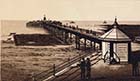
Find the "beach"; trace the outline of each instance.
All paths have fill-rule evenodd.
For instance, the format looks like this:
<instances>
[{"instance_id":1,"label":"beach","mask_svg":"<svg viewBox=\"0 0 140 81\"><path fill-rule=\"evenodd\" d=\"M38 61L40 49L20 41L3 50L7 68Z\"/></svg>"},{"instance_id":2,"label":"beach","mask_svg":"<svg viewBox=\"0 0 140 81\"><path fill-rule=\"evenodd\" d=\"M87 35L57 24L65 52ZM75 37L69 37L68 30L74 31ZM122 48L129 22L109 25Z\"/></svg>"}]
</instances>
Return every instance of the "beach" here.
<instances>
[{"instance_id":1,"label":"beach","mask_svg":"<svg viewBox=\"0 0 140 81\"><path fill-rule=\"evenodd\" d=\"M48 69L52 67L53 63L57 65L67 60L68 56L69 57L71 58L80 53L79 51L75 50L73 46L67 45L58 45L51 41L56 41L55 39L51 40L48 44L51 42L55 44L47 46L15 46L13 40L7 42L7 39L13 36L10 36L10 33L23 34L48 34L48 32L47 31L42 29L43 28L36 28L32 27L28 28L26 26L26 22L28 21L11 21L7 20L5 21L1 21L2 25L0 26L2 26L1 44L1 78L2 80L0 81L23 81L27 78L39 73Z\"/></svg>"},{"instance_id":2,"label":"beach","mask_svg":"<svg viewBox=\"0 0 140 81\"><path fill-rule=\"evenodd\" d=\"M57 44L45 46L15 46L14 42L1 42L1 81L26 81L26 79L41 72L48 70L48 69L53 67L54 64L57 65L64 62L68 60L68 58L72 58L79 55L80 54L85 54L85 52L78 50L75 49L75 45L57 45ZM117 78L118 76L129 77L131 76L131 65L121 66L120 65L117 69L117 66L113 66L111 67L107 65L102 62L99 62L97 65L93 66L93 76L94 80L95 78L99 79L96 81L102 81L102 78L101 80L96 77L113 77ZM36 34L40 33L44 34L48 34L48 32L40 28L26 28L26 25L25 25L27 21L13 21L15 22L8 21L8 23L3 22L2 33L2 40L7 40L8 36L9 38L9 33L14 32L15 32L18 34L24 33L27 34ZM140 44L138 43L132 43L132 51L139 51L140 49ZM82 23L84 26L82 27L88 26L87 28L88 30L91 26L91 29L95 29L97 32L99 28L93 27L95 25L85 25ZM7 28L11 27L10 28L10 29ZM23 29L18 29L21 28ZM16 24L17 23L19 24Z\"/></svg>"},{"instance_id":3,"label":"beach","mask_svg":"<svg viewBox=\"0 0 140 81\"><path fill-rule=\"evenodd\" d=\"M63 62L68 60L68 57L71 58L79 54L83 52L81 52L77 50L72 46L67 45L67 46L62 45L58 46L40 46L36 47L32 46L15 46L14 44L6 43L2 43L2 46L1 51L2 49L1 58L1 65L2 71L1 69L2 77L2 81L25 81L23 80L31 76L37 74L50 68L54 66L52 65L55 64L57 65Z\"/></svg>"}]
</instances>

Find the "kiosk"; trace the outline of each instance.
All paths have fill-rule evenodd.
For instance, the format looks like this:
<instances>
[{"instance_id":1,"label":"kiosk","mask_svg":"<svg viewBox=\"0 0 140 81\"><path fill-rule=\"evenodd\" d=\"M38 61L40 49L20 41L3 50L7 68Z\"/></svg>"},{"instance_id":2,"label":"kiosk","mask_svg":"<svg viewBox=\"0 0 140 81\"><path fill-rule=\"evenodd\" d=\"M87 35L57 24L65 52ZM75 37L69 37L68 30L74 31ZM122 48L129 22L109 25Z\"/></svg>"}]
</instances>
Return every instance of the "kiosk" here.
<instances>
[{"instance_id":1,"label":"kiosk","mask_svg":"<svg viewBox=\"0 0 140 81\"><path fill-rule=\"evenodd\" d=\"M128 63L130 62L131 52L131 41L129 37L119 29L119 23L118 25L117 20L115 17L115 21L113 25L112 24L112 29L111 29L103 35L101 36L102 44L102 58L105 60L103 61L110 64L123 63Z\"/></svg>"}]
</instances>

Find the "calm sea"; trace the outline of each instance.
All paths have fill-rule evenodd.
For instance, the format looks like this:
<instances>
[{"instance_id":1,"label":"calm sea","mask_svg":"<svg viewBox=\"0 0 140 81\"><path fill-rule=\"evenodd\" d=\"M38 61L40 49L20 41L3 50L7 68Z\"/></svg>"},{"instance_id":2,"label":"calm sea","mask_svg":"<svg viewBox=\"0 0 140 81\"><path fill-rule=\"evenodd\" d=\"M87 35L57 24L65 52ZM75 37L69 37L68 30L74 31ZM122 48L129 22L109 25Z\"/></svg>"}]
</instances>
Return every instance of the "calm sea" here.
<instances>
[{"instance_id":1,"label":"calm sea","mask_svg":"<svg viewBox=\"0 0 140 81\"><path fill-rule=\"evenodd\" d=\"M30 27L26 27L26 23L29 21L15 20L2 20L1 23L1 39L4 40L5 40L9 37L10 33L23 34L47 34L47 33L44 29L40 28Z\"/></svg>"},{"instance_id":2,"label":"calm sea","mask_svg":"<svg viewBox=\"0 0 140 81\"><path fill-rule=\"evenodd\" d=\"M47 34L47 30L46 32L45 30L41 28L31 27L26 27L26 23L29 21L17 20L1 20L1 39L4 40L5 40L9 37L10 33L25 34ZM66 23L69 25L74 25L74 26L78 25L78 27L87 29L91 29L95 31L101 31L98 29L103 29L98 25L103 24L103 21L73 21L76 23L69 23L72 21L62 21L63 24L67 24ZM140 23L139 21L135 21L131 22L129 21L125 21L123 22L119 22L119 23L134 24L140 24ZM109 21L106 23L110 24L113 24L113 21Z\"/></svg>"}]
</instances>

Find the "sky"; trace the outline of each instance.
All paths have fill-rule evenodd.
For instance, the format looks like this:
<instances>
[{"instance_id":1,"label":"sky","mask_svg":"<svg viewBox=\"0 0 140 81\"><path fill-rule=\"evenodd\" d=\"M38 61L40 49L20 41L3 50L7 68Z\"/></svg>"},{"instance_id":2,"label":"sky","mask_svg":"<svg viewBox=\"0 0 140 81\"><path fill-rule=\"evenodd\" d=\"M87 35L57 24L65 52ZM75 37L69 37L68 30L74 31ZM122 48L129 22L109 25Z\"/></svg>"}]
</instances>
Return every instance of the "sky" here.
<instances>
[{"instance_id":1,"label":"sky","mask_svg":"<svg viewBox=\"0 0 140 81\"><path fill-rule=\"evenodd\" d=\"M140 21L140 0L0 0L0 20L32 20L41 19L45 13L47 18L47 19L58 20L113 20L116 15L119 20L136 21Z\"/></svg>"}]
</instances>

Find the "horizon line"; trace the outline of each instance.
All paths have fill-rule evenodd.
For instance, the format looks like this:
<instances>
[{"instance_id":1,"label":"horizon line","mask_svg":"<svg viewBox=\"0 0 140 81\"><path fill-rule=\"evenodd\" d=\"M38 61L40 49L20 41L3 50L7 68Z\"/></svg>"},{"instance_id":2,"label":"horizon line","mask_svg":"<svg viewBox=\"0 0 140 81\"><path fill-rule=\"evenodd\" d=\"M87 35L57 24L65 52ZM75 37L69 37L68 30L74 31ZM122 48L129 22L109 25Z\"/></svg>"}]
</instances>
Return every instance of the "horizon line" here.
<instances>
[{"instance_id":1,"label":"horizon line","mask_svg":"<svg viewBox=\"0 0 140 81\"><path fill-rule=\"evenodd\" d=\"M112 19L104 20L106 19L102 20L96 19L90 20L84 19L86 20L82 19L46 19L48 20L52 20L56 21L54 20L59 21L114 21L114 19L110 20ZM0 19L0 21L33 21L36 20L34 21L39 20L44 20L42 19ZM140 21L140 20L121 20L117 19L118 23L120 21Z\"/></svg>"}]
</instances>

